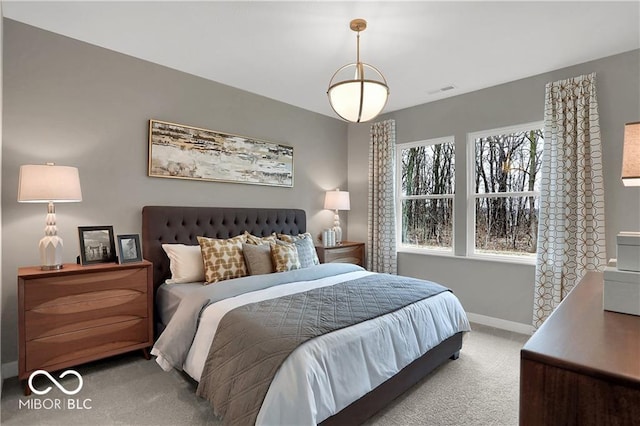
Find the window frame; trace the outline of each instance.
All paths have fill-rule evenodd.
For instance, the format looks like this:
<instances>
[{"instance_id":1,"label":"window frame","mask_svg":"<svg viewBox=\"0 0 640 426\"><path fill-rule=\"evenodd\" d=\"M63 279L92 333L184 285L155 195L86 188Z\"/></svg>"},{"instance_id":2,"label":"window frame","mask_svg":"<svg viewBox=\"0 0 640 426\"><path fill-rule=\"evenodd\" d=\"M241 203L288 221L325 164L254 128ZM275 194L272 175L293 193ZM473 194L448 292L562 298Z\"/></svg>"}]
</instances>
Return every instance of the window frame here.
<instances>
[{"instance_id":1,"label":"window frame","mask_svg":"<svg viewBox=\"0 0 640 426\"><path fill-rule=\"evenodd\" d=\"M486 193L475 193L476 154L475 150L476 146L475 140L479 138L521 132L534 129L542 129L544 135L544 121L537 121L491 129L467 133L466 168L467 175L466 184L466 232L467 236L466 245L466 257L470 258L490 260L497 260L511 263L532 264L536 264L536 255L501 254L485 253L476 251L476 231L475 227L476 217L476 202L478 198L500 198L525 197L536 197L540 200L540 191L534 191L502 192Z\"/></svg>"},{"instance_id":2,"label":"window frame","mask_svg":"<svg viewBox=\"0 0 640 426\"><path fill-rule=\"evenodd\" d=\"M415 141L396 144L395 150L396 182L396 251L400 252L424 254L450 256L455 256L455 184L454 191L450 194L405 195L402 195L402 151L408 149L424 146L429 146L446 143L452 144L454 148L454 175L457 181L456 170L456 164L455 137L452 135L443 137ZM450 248L446 248L422 246L412 246L404 245L402 241L402 204L404 200L414 200L418 199L448 199L452 200L452 217L451 244Z\"/></svg>"}]
</instances>

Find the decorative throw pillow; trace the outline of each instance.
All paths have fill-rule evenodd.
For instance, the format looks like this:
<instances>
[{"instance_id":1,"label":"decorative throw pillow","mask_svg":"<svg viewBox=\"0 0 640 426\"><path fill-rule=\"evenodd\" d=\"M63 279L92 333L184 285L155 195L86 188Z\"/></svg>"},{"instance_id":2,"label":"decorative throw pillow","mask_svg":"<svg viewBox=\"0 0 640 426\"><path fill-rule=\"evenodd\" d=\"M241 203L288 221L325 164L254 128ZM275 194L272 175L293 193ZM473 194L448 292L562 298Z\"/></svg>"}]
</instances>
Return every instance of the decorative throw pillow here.
<instances>
[{"instance_id":1,"label":"decorative throw pillow","mask_svg":"<svg viewBox=\"0 0 640 426\"><path fill-rule=\"evenodd\" d=\"M205 280L207 284L216 282L228 279L242 277L248 275L242 250L242 245L246 240L245 235L240 235L235 237L227 239L216 239L198 236L197 238L201 249L204 267L205 276Z\"/></svg>"},{"instance_id":2,"label":"decorative throw pillow","mask_svg":"<svg viewBox=\"0 0 640 426\"><path fill-rule=\"evenodd\" d=\"M303 237L298 239L293 243L296 247L298 252L299 260L302 268L306 268L312 266L320 264L314 244L309 234L303 234Z\"/></svg>"},{"instance_id":3,"label":"decorative throw pillow","mask_svg":"<svg viewBox=\"0 0 640 426\"><path fill-rule=\"evenodd\" d=\"M166 253L170 261L171 278L165 281L169 284L182 283L203 282L205 278L202 254L201 249L199 245L169 244L162 244L162 248Z\"/></svg>"},{"instance_id":4,"label":"decorative throw pillow","mask_svg":"<svg viewBox=\"0 0 640 426\"><path fill-rule=\"evenodd\" d=\"M295 242L298 238L298 236L296 236L285 234L277 234L277 238L282 241L289 243L291 243Z\"/></svg>"},{"instance_id":5,"label":"decorative throw pillow","mask_svg":"<svg viewBox=\"0 0 640 426\"><path fill-rule=\"evenodd\" d=\"M292 243L300 239L305 238L310 238L313 243L313 238L311 234L307 232L306 233L302 233L297 235L279 234L277 234L277 238L285 242Z\"/></svg>"},{"instance_id":6,"label":"decorative throw pillow","mask_svg":"<svg viewBox=\"0 0 640 426\"><path fill-rule=\"evenodd\" d=\"M270 245L264 244L257 244L259 245L245 243L243 246L243 253L246 265L249 275L253 275L268 274L274 272L273 264L272 262Z\"/></svg>"},{"instance_id":7,"label":"decorative throw pillow","mask_svg":"<svg viewBox=\"0 0 640 426\"><path fill-rule=\"evenodd\" d=\"M297 249L295 245L286 243L274 244L270 244L272 260L273 260L273 265L276 272L282 272L301 268Z\"/></svg>"},{"instance_id":8,"label":"decorative throw pillow","mask_svg":"<svg viewBox=\"0 0 640 426\"><path fill-rule=\"evenodd\" d=\"M253 235L246 231L245 232L246 242L249 244L253 244L255 245L275 243L277 239L275 232L268 236L264 237L258 237Z\"/></svg>"}]
</instances>

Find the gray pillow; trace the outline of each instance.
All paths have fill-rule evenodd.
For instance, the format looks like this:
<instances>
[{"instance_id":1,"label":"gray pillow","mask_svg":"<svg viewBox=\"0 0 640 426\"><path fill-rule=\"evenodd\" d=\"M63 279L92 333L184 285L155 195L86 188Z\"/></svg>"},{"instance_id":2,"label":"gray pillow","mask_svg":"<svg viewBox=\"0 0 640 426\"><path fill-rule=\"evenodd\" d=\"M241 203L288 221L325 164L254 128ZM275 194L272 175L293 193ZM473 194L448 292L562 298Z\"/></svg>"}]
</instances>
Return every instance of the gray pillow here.
<instances>
[{"instance_id":1,"label":"gray pillow","mask_svg":"<svg viewBox=\"0 0 640 426\"><path fill-rule=\"evenodd\" d=\"M296 240L294 243L297 249L301 268L305 268L320 264L314 244L311 237L305 235L305 236Z\"/></svg>"},{"instance_id":2,"label":"gray pillow","mask_svg":"<svg viewBox=\"0 0 640 426\"><path fill-rule=\"evenodd\" d=\"M253 275L268 274L274 272L273 263L272 263L270 246L266 244L257 245L244 243L243 246L243 254L249 275Z\"/></svg>"}]
</instances>

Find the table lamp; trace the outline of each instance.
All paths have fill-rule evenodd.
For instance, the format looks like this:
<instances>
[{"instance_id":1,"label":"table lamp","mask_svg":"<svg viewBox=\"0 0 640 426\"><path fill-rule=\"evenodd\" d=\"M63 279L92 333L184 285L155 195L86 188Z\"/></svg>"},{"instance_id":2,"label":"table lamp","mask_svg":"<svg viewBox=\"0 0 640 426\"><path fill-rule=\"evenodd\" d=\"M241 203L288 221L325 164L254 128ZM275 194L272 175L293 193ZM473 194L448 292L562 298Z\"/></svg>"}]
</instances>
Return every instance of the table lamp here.
<instances>
[{"instance_id":1,"label":"table lamp","mask_svg":"<svg viewBox=\"0 0 640 426\"><path fill-rule=\"evenodd\" d=\"M616 237L617 247L617 261L604 269L603 306L605 310L634 315L640 315L640 232L619 232ZM625 187L640 186L640 122L625 124L622 173L622 181Z\"/></svg>"},{"instance_id":2,"label":"table lamp","mask_svg":"<svg viewBox=\"0 0 640 426\"><path fill-rule=\"evenodd\" d=\"M622 174L622 182L625 187L636 187L640 186L640 122L625 123ZM618 269L629 271L640 272L640 232L636 231L632 232L620 232L617 236L617 261Z\"/></svg>"},{"instance_id":3,"label":"table lamp","mask_svg":"<svg viewBox=\"0 0 640 426\"><path fill-rule=\"evenodd\" d=\"M18 202L39 203L48 203L48 212L46 218L45 236L39 241L40 260L42 270L56 270L62 268L62 257L63 241L57 234L54 202L82 202L82 197L78 169L74 167L62 166L57 166L50 162L45 165L24 165L20 167L18 194Z\"/></svg>"},{"instance_id":4,"label":"table lamp","mask_svg":"<svg viewBox=\"0 0 640 426\"><path fill-rule=\"evenodd\" d=\"M342 241L342 230L340 226L339 210L350 210L350 205L349 192L337 189L334 191L327 191L326 193L324 207L326 209L334 210L334 224L333 229L335 233L335 240L336 244L340 244Z\"/></svg>"},{"instance_id":5,"label":"table lamp","mask_svg":"<svg viewBox=\"0 0 640 426\"><path fill-rule=\"evenodd\" d=\"M640 186L640 122L634 122L625 124L622 173L622 181L624 186Z\"/></svg>"}]
</instances>

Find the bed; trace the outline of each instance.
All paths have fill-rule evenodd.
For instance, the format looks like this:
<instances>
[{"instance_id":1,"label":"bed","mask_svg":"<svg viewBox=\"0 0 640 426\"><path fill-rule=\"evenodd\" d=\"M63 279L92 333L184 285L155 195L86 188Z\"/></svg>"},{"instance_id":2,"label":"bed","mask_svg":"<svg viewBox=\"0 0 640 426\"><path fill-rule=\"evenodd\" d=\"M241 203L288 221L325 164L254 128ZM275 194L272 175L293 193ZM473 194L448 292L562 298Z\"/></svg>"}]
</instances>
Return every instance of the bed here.
<instances>
[{"instance_id":1,"label":"bed","mask_svg":"<svg viewBox=\"0 0 640 426\"><path fill-rule=\"evenodd\" d=\"M284 362L272 382L256 420L257 424L283 423L360 424L447 360L458 358L462 345L462 334L469 329L468 321L455 296L446 291L402 309L319 337L300 345ZM289 209L145 206L143 210L142 244L144 258L153 263L156 304L157 334L176 325L178 308L184 308L182 301L190 291L183 287L173 287L164 283L171 275L168 259L161 244L198 245L197 237L230 238L248 232L256 237L277 234L297 235L306 232L306 215L303 210ZM281 285L265 288L213 303L201 312L194 338L185 338L191 345L182 365L172 365L163 360L164 352L158 352L157 362L166 369L173 367L182 369L198 382L202 373L203 351L207 351L214 333L206 329L221 305L229 304L226 312L230 312L259 293L264 292L267 299L275 296L268 292L279 292L302 281L324 288L340 287L332 284L359 279L370 279L373 274L353 265L320 265L307 271L318 276L312 280L292 279ZM382 353L380 360L344 362L348 367L330 364L342 356L334 346L353 341L352 347L372 345L364 358L370 358L388 346L384 339L415 341L415 347L384 349L391 352L390 357ZM419 337L405 337L419 327L407 323L414 316L432 324L434 332L418 331ZM301 271L291 271L264 277L260 280L276 280ZM306 392L293 391L302 395L299 402L286 389L296 389L303 386L310 387ZM360 368L372 377L349 381L348 374L362 374ZM251 276L244 281L257 283L261 276ZM449 321L434 321L432 317L450 316ZM317 356L323 362L308 362L310 356ZM314 385L308 385L308 377L313 377ZM325 386L331 386L329 398ZM237 306L229 301L238 298ZM353 385L357 380L367 383ZM203 287L195 283L192 288ZM392 331L399 327L403 332ZM325 374L321 381L316 378Z\"/></svg>"}]
</instances>

